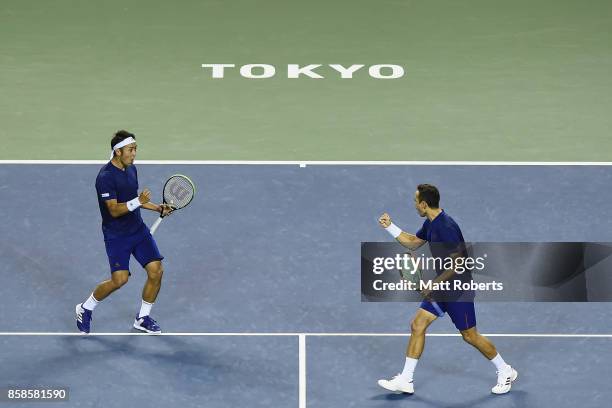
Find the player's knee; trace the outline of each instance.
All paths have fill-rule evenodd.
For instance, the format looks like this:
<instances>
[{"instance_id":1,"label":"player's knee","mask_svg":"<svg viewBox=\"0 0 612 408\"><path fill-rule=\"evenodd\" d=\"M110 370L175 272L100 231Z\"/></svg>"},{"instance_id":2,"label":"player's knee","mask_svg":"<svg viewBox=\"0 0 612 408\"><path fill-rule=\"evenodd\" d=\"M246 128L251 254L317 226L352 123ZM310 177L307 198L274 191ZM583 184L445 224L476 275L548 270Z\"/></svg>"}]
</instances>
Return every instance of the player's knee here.
<instances>
[{"instance_id":1,"label":"player's knee","mask_svg":"<svg viewBox=\"0 0 612 408\"><path fill-rule=\"evenodd\" d=\"M114 273L112 276L112 281L114 285L117 289L121 287L127 283L130 275L126 274Z\"/></svg>"},{"instance_id":2,"label":"player's knee","mask_svg":"<svg viewBox=\"0 0 612 408\"><path fill-rule=\"evenodd\" d=\"M426 330L427 326L426 322L416 318L412 320L411 325L411 332L414 334L424 334Z\"/></svg>"},{"instance_id":3,"label":"player's knee","mask_svg":"<svg viewBox=\"0 0 612 408\"><path fill-rule=\"evenodd\" d=\"M466 330L461 332L461 333L463 340L469 344L473 344L472 345L476 343L478 337L478 333L474 330Z\"/></svg>"},{"instance_id":4,"label":"player's knee","mask_svg":"<svg viewBox=\"0 0 612 408\"><path fill-rule=\"evenodd\" d=\"M163 275L164 270L162 265L160 264L157 266L153 267L148 271L148 275L149 279L155 282L161 282Z\"/></svg>"}]
</instances>

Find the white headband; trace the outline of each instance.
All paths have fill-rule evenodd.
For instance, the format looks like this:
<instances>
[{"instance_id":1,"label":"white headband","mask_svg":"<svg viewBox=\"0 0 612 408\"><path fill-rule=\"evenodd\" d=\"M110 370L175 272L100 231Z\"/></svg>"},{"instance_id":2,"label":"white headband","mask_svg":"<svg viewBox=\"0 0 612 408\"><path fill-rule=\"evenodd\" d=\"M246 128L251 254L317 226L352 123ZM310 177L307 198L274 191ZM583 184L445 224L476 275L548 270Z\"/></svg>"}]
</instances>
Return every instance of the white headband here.
<instances>
[{"instance_id":1,"label":"white headband","mask_svg":"<svg viewBox=\"0 0 612 408\"><path fill-rule=\"evenodd\" d=\"M113 146L112 149L110 156L111 161L114 155L114 150L121 148L132 143L134 143L136 142L134 138L133 137L129 137L127 138Z\"/></svg>"}]
</instances>

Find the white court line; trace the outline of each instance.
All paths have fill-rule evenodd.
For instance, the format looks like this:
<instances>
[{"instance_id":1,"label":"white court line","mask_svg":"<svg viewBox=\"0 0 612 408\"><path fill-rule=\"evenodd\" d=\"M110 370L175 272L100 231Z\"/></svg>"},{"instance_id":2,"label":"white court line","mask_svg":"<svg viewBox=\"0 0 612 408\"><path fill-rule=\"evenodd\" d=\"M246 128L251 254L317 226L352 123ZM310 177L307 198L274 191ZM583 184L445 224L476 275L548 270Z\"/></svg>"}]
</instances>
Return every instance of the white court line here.
<instances>
[{"instance_id":1,"label":"white court line","mask_svg":"<svg viewBox=\"0 0 612 408\"><path fill-rule=\"evenodd\" d=\"M459 161L298 161L273 161L229 160L137 160L136 164L184 165L297 165L301 167L312 166L417 166L427 166L431 165L442 166L456 166L460 165L467 166L612 166L612 162L591 162L561 161L557 162L549 161ZM105 164L109 160L0 160L0 164L66 164L70 165L97 164Z\"/></svg>"},{"instance_id":2,"label":"white court line","mask_svg":"<svg viewBox=\"0 0 612 408\"><path fill-rule=\"evenodd\" d=\"M86 335L76 332L0 332L0 336L81 336L81 337L94 336L192 336L196 337L201 336L227 336L246 337L250 336L257 337L287 337L291 336L304 337L310 336L319 337L408 337L410 333L320 333L296 332L276 333L272 332L266 333L210 332L193 332L189 333L175 332L167 332L157 335L144 333L128 332L109 332L91 333ZM536 338L612 338L612 334L565 333L481 333L485 336L492 337L513 337ZM460 337L460 333L428 333L427 336L432 337Z\"/></svg>"},{"instance_id":3,"label":"white court line","mask_svg":"<svg viewBox=\"0 0 612 408\"><path fill-rule=\"evenodd\" d=\"M365 337L407 337L409 334L397 333L229 333L165 333L158 335L128 332L129 333L92 333L88 335L70 332L66 333L62 332L0 332L0 336L79 336L83 337L94 336L204 336L239 336L243 337L248 336L297 336L299 344L298 351L298 398L299 408L306 408L306 396L307 391L306 382L307 378L306 373L306 336L313 336L336 337L348 337L352 336ZM516 337L539 338L612 338L612 334L565 334L561 333L541 334L515 333L495 333L493 334L483 334L489 337ZM426 335L429 337L459 337L460 333L432 333Z\"/></svg>"},{"instance_id":4,"label":"white court line","mask_svg":"<svg viewBox=\"0 0 612 408\"><path fill-rule=\"evenodd\" d=\"M300 334L299 337L299 399L299 408L306 408L306 337L304 334Z\"/></svg>"}]
</instances>

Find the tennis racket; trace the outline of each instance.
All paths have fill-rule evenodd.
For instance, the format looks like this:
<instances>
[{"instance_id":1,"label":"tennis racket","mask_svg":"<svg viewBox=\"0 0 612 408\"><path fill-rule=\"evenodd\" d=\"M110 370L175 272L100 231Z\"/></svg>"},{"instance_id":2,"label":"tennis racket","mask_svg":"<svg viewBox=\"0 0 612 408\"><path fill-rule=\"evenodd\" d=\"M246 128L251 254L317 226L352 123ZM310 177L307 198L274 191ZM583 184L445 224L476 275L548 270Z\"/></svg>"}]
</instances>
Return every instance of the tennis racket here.
<instances>
[{"instance_id":1,"label":"tennis racket","mask_svg":"<svg viewBox=\"0 0 612 408\"><path fill-rule=\"evenodd\" d=\"M184 208L191 203L195 194L195 184L186 176L178 174L170 176L164 185L162 198L164 204L170 205L174 210L178 210ZM154 234L164 217L161 215L155 222L150 229L150 233Z\"/></svg>"}]
</instances>

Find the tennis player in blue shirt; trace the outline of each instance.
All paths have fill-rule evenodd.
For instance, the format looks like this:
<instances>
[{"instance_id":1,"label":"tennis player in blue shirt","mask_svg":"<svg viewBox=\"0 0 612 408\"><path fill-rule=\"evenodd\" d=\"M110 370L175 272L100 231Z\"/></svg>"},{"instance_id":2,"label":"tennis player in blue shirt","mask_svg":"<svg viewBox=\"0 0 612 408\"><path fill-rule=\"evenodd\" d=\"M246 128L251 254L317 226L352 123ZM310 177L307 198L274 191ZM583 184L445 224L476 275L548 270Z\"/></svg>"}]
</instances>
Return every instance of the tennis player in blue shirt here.
<instances>
[{"instance_id":1,"label":"tennis player in blue shirt","mask_svg":"<svg viewBox=\"0 0 612 408\"><path fill-rule=\"evenodd\" d=\"M160 212L165 216L172 212L172 207L166 204L158 205L150 201L150 190L144 189L139 195L137 170L134 164L137 149L136 136L124 130L119 130L111 140L112 153L110 161L102 167L96 179L95 185L102 219L102 229L112 278L99 284L85 302L76 305L76 319L78 329L83 333L89 333L92 313L98 303L125 284L130 276L129 267L130 256L133 255L147 273L147 280L143 288L141 308L132 326L141 331L158 334L162 332L156 321L149 316L161 286L163 271L162 261L164 257L160 254L155 241L141 218L140 208Z\"/></svg>"},{"instance_id":2,"label":"tennis player in blue shirt","mask_svg":"<svg viewBox=\"0 0 612 408\"><path fill-rule=\"evenodd\" d=\"M495 394L504 394L510 391L512 383L518 376L517 371L504 361L491 341L479 333L476 328L476 319L473 301L463 301L466 297L461 297L462 301L447 301L433 302L429 296L429 291L422 291L425 297L411 323L411 334L407 348L404 368L402 372L390 380L380 379L377 384L388 390L395 392L414 393L413 374L424 347L426 330L434 320L447 313L466 342L474 347L490 360L497 370L497 384L490 390ZM427 184L420 184L415 192L414 201L415 207L419 215L426 218L420 230L414 235L405 232L391 222L390 216L385 213L379 219L379 223L402 245L410 249L417 249L429 241L434 258L442 255L433 253L445 247L450 248L465 241L457 223L439 207L440 195L437 187ZM444 281L458 277L454 270L438 271L438 276L434 281ZM473 300L473 297L467 296L468 300Z\"/></svg>"}]
</instances>

